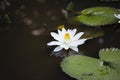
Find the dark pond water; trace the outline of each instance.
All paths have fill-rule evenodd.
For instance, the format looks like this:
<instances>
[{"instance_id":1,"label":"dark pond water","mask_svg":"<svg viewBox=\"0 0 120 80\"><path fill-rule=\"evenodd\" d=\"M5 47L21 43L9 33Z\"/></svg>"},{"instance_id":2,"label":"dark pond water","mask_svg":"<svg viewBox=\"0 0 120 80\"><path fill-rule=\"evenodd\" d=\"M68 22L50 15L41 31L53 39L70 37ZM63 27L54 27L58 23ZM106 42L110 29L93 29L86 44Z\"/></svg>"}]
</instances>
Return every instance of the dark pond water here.
<instances>
[{"instance_id":1,"label":"dark pond water","mask_svg":"<svg viewBox=\"0 0 120 80\"><path fill-rule=\"evenodd\" d=\"M10 4L8 8L8 12L10 16L12 22L10 24L4 23L0 24L0 51L2 64L1 65L2 67L0 72L2 73L2 77L0 77L1 80L52 80L75 80L64 73L59 66L62 59L58 57L52 56L50 56L51 52L54 48L55 47L48 47L46 44L52 40L53 40L49 33L52 31L56 31L56 27L61 24L63 24L67 21L64 18L63 14L61 12L71 0L9 0ZM88 40L85 44L79 47L79 49L89 56L98 57L98 53L100 49L105 48L109 48L113 47L120 48L120 25L110 25L102 28L105 32L104 35L93 39ZM108 3L100 2L96 0L73 0L75 10L81 10L89 7L98 6L109 6L117 8L120 8L120 2Z\"/></svg>"}]
</instances>

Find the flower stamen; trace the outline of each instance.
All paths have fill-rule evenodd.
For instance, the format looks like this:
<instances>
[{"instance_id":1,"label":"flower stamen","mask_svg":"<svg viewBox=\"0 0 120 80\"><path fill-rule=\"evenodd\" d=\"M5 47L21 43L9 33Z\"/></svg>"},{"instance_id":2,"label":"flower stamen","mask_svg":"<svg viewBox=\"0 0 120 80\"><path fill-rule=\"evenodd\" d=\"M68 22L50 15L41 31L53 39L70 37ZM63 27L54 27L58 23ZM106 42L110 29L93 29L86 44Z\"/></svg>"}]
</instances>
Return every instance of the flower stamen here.
<instances>
[{"instance_id":1,"label":"flower stamen","mask_svg":"<svg viewBox=\"0 0 120 80\"><path fill-rule=\"evenodd\" d=\"M64 38L66 40L70 40L70 34L69 33L65 33Z\"/></svg>"}]
</instances>

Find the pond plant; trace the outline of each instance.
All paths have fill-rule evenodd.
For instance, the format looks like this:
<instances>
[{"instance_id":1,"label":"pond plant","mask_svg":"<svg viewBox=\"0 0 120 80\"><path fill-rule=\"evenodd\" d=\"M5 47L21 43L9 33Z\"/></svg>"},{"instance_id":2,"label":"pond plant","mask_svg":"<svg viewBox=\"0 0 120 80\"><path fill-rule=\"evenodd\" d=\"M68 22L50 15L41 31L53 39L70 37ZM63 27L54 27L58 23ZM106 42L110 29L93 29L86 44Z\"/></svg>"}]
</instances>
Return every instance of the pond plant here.
<instances>
[{"instance_id":1,"label":"pond plant","mask_svg":"<svg viewBox=\"0 0 120 80\"><path fill-rule=\"evenodd\" d=\"M99 59L93 58L94 57L90 57L83 55L74 55L64 58L62 62L61 61L61 66L62 70L70 76L79 80L120 80L120 75L119 77L120 73L120 49L112 48L108 49L101 49L99 52Z\"/></svg>"},{"instance_id":2,"label":"pond plant","mask_svg":"<svg viewBox=\"0 0 120 80\"><path fill-rule=\"evenodd\" d=\"M76 13L75 16L74 15L71 19L70 17L68 22L74 24L78 24L82 23L89 26L95 26L95 27L107 25L116 23L118 20L114 15L115 14L120 14L120 11L117 9L109 7L91 7L93 8L88 8Z\"/></svg>"},{"instance_id":3,"label":"pond plant","mask_svg":"<svg viewBox=\"0 0 120 80\"><path fill-rule=\"evenodd\" d=\"M80 30L80 32L76 34L78 28L79 29L81 28L77 27L73 29L66 29L66 28L63 24L61 28L60 26L58 29L58 33L52 32L50 33L51 35L56 41L52 41L46 44L49 46L58 46L54 49L53 53L54 51L53 55L62 56L63 58L60 65L63 71L70 76L77 79L78 80L120 80L120 49L116 48L108 48L100 49L99 54L99 58L96 58L84 55L79 52L79 50L78 46L79 46L85 43L86 40L95 38L96 37L101 36L101 34L95 34L98 32L93 30L91 31L87 31L90 33L88 34L87 35L85 29L84 31ZM73 24L81 26L81 24L86 25L93 28L102 29L97 27L104 27L105 25L109 25L113 24L120 23L120 10L115 8L109 7L91 7L78 12L75 12L75 15L67 17L69 18L67 19L69 24ZM73 7L73 3L72 2L67 6L66 10L68 11L72 11ZM103 32L102 35L104 35ZM94 47L93 45L92 47ZM60 52L61 51L63 52Z\"/></svg>"}]
</instances>

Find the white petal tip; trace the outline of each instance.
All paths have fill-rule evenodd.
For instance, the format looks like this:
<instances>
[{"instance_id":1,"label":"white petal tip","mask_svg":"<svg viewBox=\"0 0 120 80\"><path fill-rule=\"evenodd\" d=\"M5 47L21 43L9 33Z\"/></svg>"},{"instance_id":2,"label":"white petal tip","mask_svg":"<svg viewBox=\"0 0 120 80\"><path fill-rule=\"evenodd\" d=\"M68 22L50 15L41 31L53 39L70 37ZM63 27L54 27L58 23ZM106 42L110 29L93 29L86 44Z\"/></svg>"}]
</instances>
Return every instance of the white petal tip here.
<instances>
[{"instance_id":1,"label":"white petal tip","mask_svg":"<svg viewBox=\"0 0 120 80\"><path fill-rule=\"evenodd\" d=\"M76 52L80 52L79 51L77 47L71 47L72 50Z\"/></svg>"},{"instance_id":2,"label":"white petal tip","mask_svg":"<svg viewBox=\"0 0 120 80\"><path fill-rule=\"evenodd\" d=\"M117 22L120 23L120 21Z\"/></svg>"},{"instance_id":3,"label":"white petal tip","mask_svg":"<svg viewBox=\"0 0 120 80\"><path fill-rule=\"evenodd\" d=\"M50 41L49 43L47 43L48 46L52 46L51 45Z\"/></svg>"},{"instance_id":4,"label":"white petal tip","mask_svg":"<svg viewBox=\"0 0 120 80\"><path fill-rule=\"evenodd\" d=\"M57 52L63 49L63 48L59 46L57 47L52 51Z\"/></svg>"}]
</instances>

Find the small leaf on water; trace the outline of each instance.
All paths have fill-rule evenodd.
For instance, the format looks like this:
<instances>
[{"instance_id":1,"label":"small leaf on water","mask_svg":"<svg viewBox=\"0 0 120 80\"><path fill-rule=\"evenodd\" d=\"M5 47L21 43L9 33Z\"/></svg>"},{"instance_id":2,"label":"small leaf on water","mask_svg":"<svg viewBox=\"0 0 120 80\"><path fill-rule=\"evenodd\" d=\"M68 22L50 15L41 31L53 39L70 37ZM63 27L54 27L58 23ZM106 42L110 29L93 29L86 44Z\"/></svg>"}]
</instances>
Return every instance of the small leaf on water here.
<instances>
[{"instance_id":1,"label":"small leaf on water","mask_svg":"<svg viewBox=\"0 0 120 80\"><path fill-rule=\"evenodd\" d=\"M64 25L62 25L64 24L60 25L57 27L59 30L63 30L61 29L64 28Z\"/></svg>"}]
</instances>

